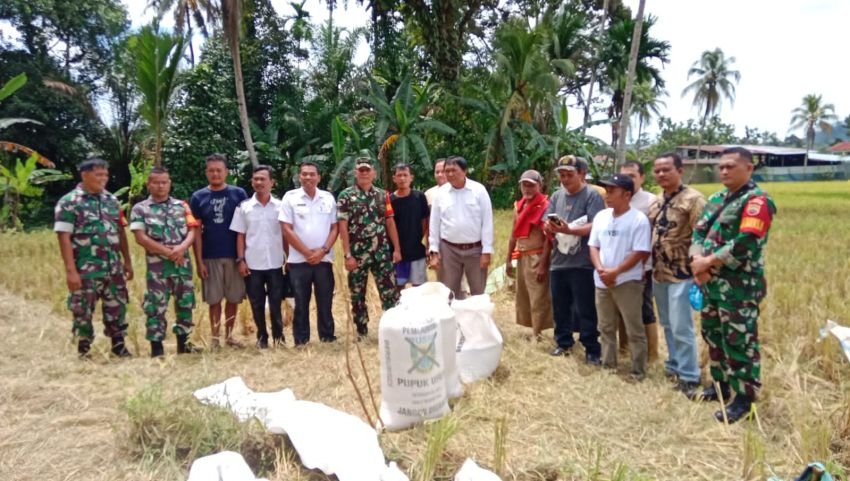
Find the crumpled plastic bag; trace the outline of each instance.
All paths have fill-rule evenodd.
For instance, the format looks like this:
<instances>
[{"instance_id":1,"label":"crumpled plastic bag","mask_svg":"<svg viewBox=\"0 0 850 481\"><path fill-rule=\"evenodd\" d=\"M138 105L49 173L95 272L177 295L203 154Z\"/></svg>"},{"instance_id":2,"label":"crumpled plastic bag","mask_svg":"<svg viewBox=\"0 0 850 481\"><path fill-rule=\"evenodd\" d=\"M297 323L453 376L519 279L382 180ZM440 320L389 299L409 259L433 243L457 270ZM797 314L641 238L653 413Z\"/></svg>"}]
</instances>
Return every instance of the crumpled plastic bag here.
<instances>
[{"instance_id":1,"label":"crumpled plastic bag","mask_svg":"<svg viewBox=\"0 0 850 481\"><path fill-rule=\"evenodd\" d=\"M202 457L195 460L191 465L187 481L266 481L266 478L256 478L241 454L230 451L224 451L211 455Z\"/></svg>"},{"instance_id":2,"label":"crumpled plastic bag","mask_svg":"<svg viewBox=\"0 0 850 481\"><path fill-rule=\"evenodd\" d=\"M827 320L826 324L820 331L819 342L826 338L828 334L831 334L837 338L844 353L849 362L850 360L850 327L843 326L832 320Z\"/></svg>"},{"instance_id":3,"label":"crumpled plastic bag","mask_svg":"<svg viewBox=\"0 0 850 481\"><path fill-rule=\"evenodd\" d=\"M470 383L490 377L499 365L503 347L503 338L492 316L495 307L487 294L483 294L453 301L451 306L454 311L457 324L456 358L461 381L465 383Z\"/></svg>"},{"instance_id":4,"label":"crumpled plastic bag","mask_svg":"<svg viewBox=\"0 0 850 481\"><path fill-rule=\"evenodd\" d=\"M500 477L494 473L479 466L473 460L468 458L465 461L454 477L454 481L502 481Z\"/></svg>"}]
</instances>

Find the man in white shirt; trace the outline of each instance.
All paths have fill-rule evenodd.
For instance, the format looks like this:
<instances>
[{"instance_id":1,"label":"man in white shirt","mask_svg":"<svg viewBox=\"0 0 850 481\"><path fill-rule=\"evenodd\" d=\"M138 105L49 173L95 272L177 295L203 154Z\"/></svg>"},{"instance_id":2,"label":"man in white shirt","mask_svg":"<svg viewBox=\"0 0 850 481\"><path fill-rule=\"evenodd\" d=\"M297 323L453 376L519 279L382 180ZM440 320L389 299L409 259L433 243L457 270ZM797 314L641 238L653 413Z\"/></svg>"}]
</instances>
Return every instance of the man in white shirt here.
<instances>
[{"instance_id":1,"label":"man in white shirt","mask_svg":"<svg viewBox=\"0 0 850 481\"><path fill-rule=\"evenodd\" d=\"M645 264L644 289L642 307L642 318L647 339L648 351L648 360L652 362L658 359L658 327L653 306L652 262L651 255ZM626 175L632 179L635 187L635 192L630 202L630 206L649 216L650 207L658 200L655 195L642 189L645 178L645 170L642 163L634 161L627 161L620 168L620 174ZM626 348L627 338L624 325L620 323L620 349Z\"/></svg>"},{"instance_id":2,"label":"man in white shirt","mask_svg":"<svg viewBox=\"0 0 850 481\"><path fill-rule=\"evenodd\" d=\"M493 218L491 202L488 193L483 185L466 177L468 167L465 158L454 156L444 160L444 172L449 185L442 187L433 200L429 225L429 237L430 265L438 271L439 280L453 291L456 298L463 299L465 295L461 288L461 278L465 274L469 284L471 295L484 294L487 272L493 251Z\"/></svg>"},{"instance_id":3,"label":"man in white shirt","mask_svg":"<svg viewBox=\"0 0 850 481\"><path fill-rule=\"evenodd\" d=\"M629 339L632 362L632 376L639 380L645 378L647 359L647 341L641 318L641 308L643 289L643 262L648 258L651 251L650 240L650 225L646 216L629 205L635 187L632 179L622 174L617 174L600 183L606 187L608 208L598 213L594 218L589 240L590 256L595 269L596 301L599 331L601 335L602 359L604 367L617 368L617 326L620 318L624 321Z\"/></svg>"},{"instance_id":4,"label":"man in white shirt","mask_svg":"<svg viewBox=\"0 0 850 481\"><path fill-rule=\"evenodd\" d=\"M434 167L434 176L437 183L436 185L426 190L425 195L429 208L433 203L434 196L437 194L438 189L446 183L446 179L444 169L445 159L441 158L436 160Z\"/></svg>"},{"instance_id":5,"label":"man in white shirt","mask_svg":"<svg viewBox=\"0 0 850 481\"><path fill-rule=\"evenodd\" d=\"M268 348L269 339L265 317L265 306L268 301L271 318L272 338L275 346L284 344L284 338L281 305L286 280L282 269L285 261L284 244L278 222L278 217L281 201L270 194L274 185L273 170L269 165L259 165L253 169L252 180L254 196L241 202L236 209L229 229L237 233L237 265L240 275L245 278L246 289L257 330L257 346L262 349Z\"/></svg>"},{"instance_id":6,"label":"man in white shirt","mask_svg":"<svg viewBox=\"0 0 850 481\"><path fill-rule=\"evenodd\" d=\"M333 270L333 247L338 235L336 202L331 193L316 188L321 178L317 164L305 161L300 167L299 176L301 187L287 192L283 197L279 218L281 229L289 247L288 268L295 304L294 308L293 333L295 346L305 345L310 339L309 313L311 297L314 287L317 307L317 329L321 342L332 342L336 340L332 309L333 293L335 285Z\"/></svg>"}]
</instances>

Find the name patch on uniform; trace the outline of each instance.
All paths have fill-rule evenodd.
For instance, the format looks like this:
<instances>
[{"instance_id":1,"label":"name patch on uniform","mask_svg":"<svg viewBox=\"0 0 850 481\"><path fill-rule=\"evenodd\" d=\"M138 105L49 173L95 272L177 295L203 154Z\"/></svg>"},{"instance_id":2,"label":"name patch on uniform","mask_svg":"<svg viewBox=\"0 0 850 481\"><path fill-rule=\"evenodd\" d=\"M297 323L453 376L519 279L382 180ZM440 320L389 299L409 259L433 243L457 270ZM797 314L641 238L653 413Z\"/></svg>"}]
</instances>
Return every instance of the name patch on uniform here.
<instances>
[{"instance_id":1,"label":"name patch on uniform","mask_svg":"<svg viewBox=\"0 0 850 481\"><path fill-rule=\"evenodd\" d=\"M750 233L760 238L765 236L771 224L771 214L765 196L755 196L748 200L744 208L739 231L746 233Z\"/></svg>"}]
</instances>

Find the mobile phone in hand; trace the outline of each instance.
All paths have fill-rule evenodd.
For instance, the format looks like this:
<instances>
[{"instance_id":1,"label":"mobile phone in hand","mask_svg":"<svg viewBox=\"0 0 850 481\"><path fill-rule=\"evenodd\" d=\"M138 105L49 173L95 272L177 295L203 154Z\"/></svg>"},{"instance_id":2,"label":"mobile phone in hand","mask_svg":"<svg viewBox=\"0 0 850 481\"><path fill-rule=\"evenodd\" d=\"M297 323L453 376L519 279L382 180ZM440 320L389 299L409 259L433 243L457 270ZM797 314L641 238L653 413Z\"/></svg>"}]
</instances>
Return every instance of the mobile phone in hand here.
<instances>
[{"instance_id":1,"label":"mobile phone in hand","mask_svg":"<svg viewBox=\"0 0 850 481\"><path fill-rule=\"evenodd\" d=\"M557 214L553 213L547 215L547 219L553 223L553 224L560 225L563 223L559 216Z\"/></svg>"}]
</instances>

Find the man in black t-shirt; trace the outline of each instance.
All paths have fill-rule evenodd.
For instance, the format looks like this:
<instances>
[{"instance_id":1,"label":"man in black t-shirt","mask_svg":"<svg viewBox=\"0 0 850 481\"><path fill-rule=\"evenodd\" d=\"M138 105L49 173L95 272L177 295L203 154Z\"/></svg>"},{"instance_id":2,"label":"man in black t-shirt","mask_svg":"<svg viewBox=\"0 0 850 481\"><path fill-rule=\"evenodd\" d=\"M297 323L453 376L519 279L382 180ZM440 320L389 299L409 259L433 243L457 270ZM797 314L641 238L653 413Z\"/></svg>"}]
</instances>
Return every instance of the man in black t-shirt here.
<instances>
[{"instance_id":1,"label":"man in black t-shirt","mask_svg":"<svg viewBox=\"0 0 850 481\"><path fill-rule=\"evenodd\" d=\"M190 202L192 213L197 220L201 222L200 235L196 234L193 248L195 256L198 276L202 279L202 291L204 300L209 306L212 341L213 349L220 347L221 302L226 299L225 312L225 343L232 347L243 347L233 336L233 329L238 307L245 296L245 283L238 269L238 264L245 261L237 256L236 247L237 233L229 229L235 211L239 204L248 197L243 188L226 184L228 172L226 156L220 154L213 154L206 158L206 175L210 185L193 193Z\"/></svg>"},{"instance_id":2,"label":"man in black t-shirt","mask_svg":"<svg viewBox=\"0 0 850 481\"><path fill-rule=\"evenodd\" d=\"M396 265L396 272L397 284L401 290L409 281L414 287L427 282L426 271L427 264L426 255L426 249L422 239L427 239L430 211L426 197L423 193L417 190L412 190L413 174L409 165L401 163L395 166L393 180L397 188L391 195L391 201L395 216L395 220L401 248L402 261Z\"/></svg>"}]
</instances>

